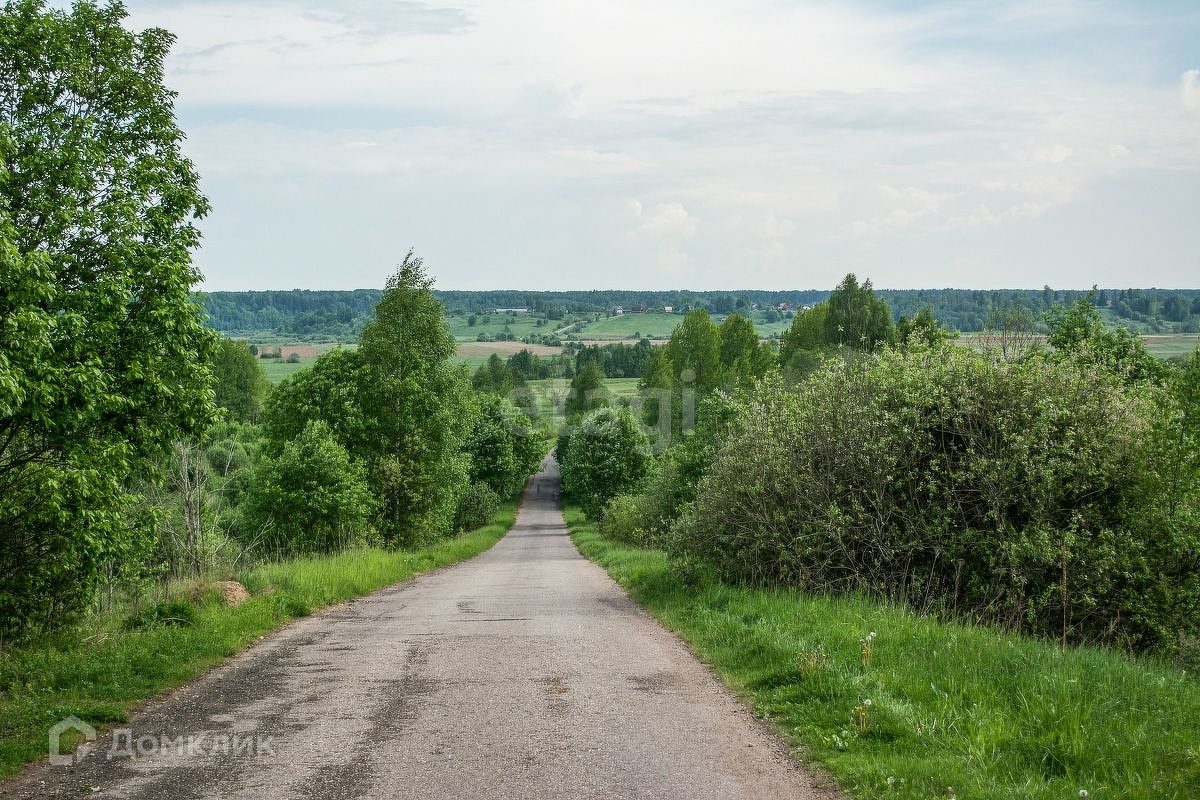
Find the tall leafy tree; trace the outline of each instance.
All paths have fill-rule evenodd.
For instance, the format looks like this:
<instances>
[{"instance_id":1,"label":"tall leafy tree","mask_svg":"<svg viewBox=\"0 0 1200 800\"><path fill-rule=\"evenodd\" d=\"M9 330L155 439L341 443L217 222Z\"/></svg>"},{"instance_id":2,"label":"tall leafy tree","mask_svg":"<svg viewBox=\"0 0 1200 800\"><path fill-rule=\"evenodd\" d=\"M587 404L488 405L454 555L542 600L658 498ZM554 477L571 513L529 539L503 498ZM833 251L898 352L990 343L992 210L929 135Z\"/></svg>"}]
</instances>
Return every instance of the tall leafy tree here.
<instances>
[{"instance_id":1,"label":"tall leafy tree","mask_svg":"<svg viewBox=\"0 0 1200 800\"><path fill-rule=\"evenodd\" d=\"M1047 312L1045 318L1048 328L1047 341L1059 356L1083 364L1094 364L1119 375L1128 382L1132 383L1146 380L1160 382L1166 379L1167 372L1162 362L1147 351L1143 342L1124 328L1107 328L1092 299L1082 299L1069 306L1055 306Z\"/></svg>"},{"instance_id":2,"label":"tall leafy tree","mask_svg":"<svg viewBox=\"0 0 1200 800\"><path fill-rule=\"evenodd\" d=\"M377 431L379 448L372 460L372 479L381 507L378 527L386 540L394 545L451 534L457 502L469 483L469 457L462 448L480 410L466 374L450 362L456 346L445 320L443 306L435 297L421 259L410 251L387 285L373 318L363 331L358 352L367 371L367 382L362 393L363 411Z\"/></svg>"},{"instance_id":3,"label":"tall leafy tree","mask_svg":"<svg viewBox=\"0 0 1200 800\"><path fill-rule=\"evenodd\" d=\"M163 61L173 40L164 30L128 31L123 5L77 2L70 10L50 9L40 0L15 0L0 7L0 636L53 625L89 599L103 563L119 558L129 535L121 520L127 476L145 456L158 452L178 436L203 429L214 413L207 362L212 338L188 292L199 277L189 259L200 238L195 222L208 210L193 166L180 150L183 134L174 121L173 94L163 85Z\"/></svg>"},{"instance_id":4,"label":"tall leafy tree","mask_svg":"<svg viewBox=\"0 0 1200 800\"><path fill-rule=\"evenodd\" d=\"M826 342L841 347L867 351L874 349L877 345L895 342L895 326L890 309L884 301L876 297L870 280L859 283L856 276L852 273L846 276L827 300L828 311L824 322Z\"/></svg>"},{"instance_id":5,"label":"tall leafy tree","mask_svg":"<svg viewBox=\"0 0 1200 800\"><path fill-rule=\"evenodd\" d=\"M509 396L513 389L525 386L524 376L508 362L502 359L497 353L493 353L485 363L481 364L472 378L472 384L477 391L494 394L503 397Z\"/></svg>"},{"instance_id":6,"label":"tall leafy tree","mask_svg":"<svg viewBox=\"0 0 1200 800\"><path fill-rule=\"evenodd\" d=\"M751 321L740 315L734 314L727 317L719 327L720 360L727 384L738 386L749 386L755 380L764 376L771 368L775 361L775 356L769 344L760 341L758 333Z\"/></svg>"},{"instance_id":7,"label":"tall leafy tree","mask_svg":"<svg viewBox=\"0 0 1200 800\"><path fill-rule=\"evenodd\" d=\"M897 338L901 346L915 344L934 347L950 339L952 335L940 325L933 315L931 310L927 305L911 317L901 316L897 324Z\"/></svg>"},{"instance_id":8,"label":"tall leafy tree","mask_svg":"<svg viewBox=\"0 0 1200 800\"><path fill-rule=\"evenodd\" d=\"M707 311L701 308L688 313L673 333L666 347L668 357L678 379L694 387L698 394L707 394L720 386L724 379L721 360L721 337L719 328L711 319Z\"/></svg>"},{"instance_id":9,"label":"tall leafy tree","mask_svg":"<svg viewBox=\"0 0 1200 800\"><path fill-rule=\"evenodd\" d=\"M704 308L689 311L675 329L666 345L658 349L646 360L639 386L643 396L642 420L657 430L656 450L668 447L674 438L694 426L700 401L725 383L728 373L722 361L722 331L712 320ZM737 331L745 332L737 322L731 324L729 357L736 359L737 350L747 348L748 341L737 342ZM757 345L752 324L749 329Z\"/></svg>"},{"instance_id":10,"label":"tall leafy tree","mask_svg":"<svg viewBox=\"0 0 1200 800\"><path fill-rule=\"evenodd\" d=\"M804 377L817 368L821 362L823 353L828 350L830 344L826 337L826 321L829 311L829 303L820 303L812 308L797 314L788 330L784 334L780 343L779 364L785 375L793 379Z\"/></svg>"},{"instance_id":11,"label":"tall leafy tree","mask_svg":"<svg viewBox=\"0 0 1200 800\"><path fill-rule=\"evenodd\" d=\"M590 411L608 406L609 398L604 385L604 375L596 360L588 358L572 380L565 405L566 414L570 418L578 418Z\"/></svg>"},{"instance_id":12,"label":"tall leafy tree","mask_svg":"<svg viewBox=\"0 0 1200 800\"><path fill-rule=\"evenodd\" d=\"M232 419L243 422L252 422L256 418L267 390L267 382L264 370L246 342L221 337L214 351L212 365L216 406L226 411Z\"/></svg>"},{"instance_id":13,"label":"tall leafy tree","mask_svg":"<svg viewBox=\"0 0 1200 800\"><path fill-rule=\"evenodd\" d=\"M267 452L276 456L286 443L298 437L309 421L320 420L326 423L336 441L358 460L370 460L382 450L382 440L377 421L368 412L368 404L364 394L371 379L371 371L358 351L346 349L337 349L323 355L310 367L287 378L272 390L265 402L260 415Z\"/></svg>"},{"instance_id":14,"label":"tall leafy tree","mask_svg":"<svg viewBox=\"0 0 1200 800\"><path fill-rule=\"evenodd\" d=\"M480 399L481 413L466 441L465 447L471 458L470 475L472 483L485 483L501 498L512 498L520 493L529 475L536 471L549 443L532 426L530 421L510 400L491 394L484 394Z\"/></svg>"},{"instance_id":15,"label":"tall leafy tree","mask_svg":"<svg viewBox=\"0 0 1200 800\"><path fill-rule=\"evenodd\" d=\"M669 428L673 411L674 371L664 346L653 350L644 367L642 376L638 383L639 392L642 398L642 420L648 426L658 428ZM661 443L656 443L658 447L666 446Z\"/></svg>"}]
</instances>

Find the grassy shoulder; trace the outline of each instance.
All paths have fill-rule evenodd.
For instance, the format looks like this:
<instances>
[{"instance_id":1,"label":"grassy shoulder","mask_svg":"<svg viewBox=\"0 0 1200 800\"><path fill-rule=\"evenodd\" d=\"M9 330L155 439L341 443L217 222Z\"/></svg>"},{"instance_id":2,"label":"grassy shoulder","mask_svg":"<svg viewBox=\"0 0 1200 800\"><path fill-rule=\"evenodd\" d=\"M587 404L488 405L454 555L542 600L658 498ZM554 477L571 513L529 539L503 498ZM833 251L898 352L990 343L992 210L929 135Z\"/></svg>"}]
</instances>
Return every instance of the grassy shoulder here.
<instances>
[{"instance_id":1,"label":"grassy shoulder","mask_svg":"<svg viewBox=\"0 0 1200 800\"><path fill-rule=\"evenodd\" d=\"M1200 681L1173 668L1137 662L1105 649L1074 648L1063 651L1048 643L1008 635L993 629L943 623L867 600L808 597L791 591L732 588L698 571L673 569L662 552L635 548L606 539L574 508L565 511L574 540L584 555L603 566L637 601L675 632L811 760L823 765L853 798L1025 799L1076 798L1195 799L1200 788Z\"/></svg>"},{"instance_id":2,"label":"grassy shoulder","mask_svg":"<svg viewBox=\"0 0 1200 800\"><path fill-rule=\"evenodd\" d=\"M505 505L490 526L418 550L393 552L375 549L357 549L332 556L303 558L261 565L237 576L253 596L238 607L225 607L217 595L191 597L195 613L194 623L186 626L156 626L127 632L118 614L92 618L76 630L26 648L0 652L0 778L16 774L25 764L46 756L48 729L71 714L94 726L125 721L130 710L140 702L185 683L264 634L319 608L363 595L436 568L462 561L487 550L513 526L516 514L516 503Z\"/></svg>"}]
</instances>

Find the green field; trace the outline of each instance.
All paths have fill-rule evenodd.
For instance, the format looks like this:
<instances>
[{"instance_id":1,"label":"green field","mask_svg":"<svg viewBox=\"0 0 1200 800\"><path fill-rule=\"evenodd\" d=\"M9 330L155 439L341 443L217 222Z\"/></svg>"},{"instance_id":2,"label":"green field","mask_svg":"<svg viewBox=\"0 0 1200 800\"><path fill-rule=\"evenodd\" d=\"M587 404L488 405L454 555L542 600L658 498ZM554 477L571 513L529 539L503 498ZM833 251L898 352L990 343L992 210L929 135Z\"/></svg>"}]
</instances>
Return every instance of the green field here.
<instances>
[{"instance_id":1,"label":"green field","mask_svg":"<svg viewBox=\"0 0 1200 800\"><path fill-rule=\"evenodd\" d=\"M652 312L608 317L581 326L579 337L585 340L606 341L633 340L636 334L658 339L667 339L683 318L679 315ZM472 337L460 339L457 361L466 365L473 374L493 351L505 359L525 347L540 355L552 355L557 349L514 342L476 343ZM1154 355L1164 358L1190 355L1200 344L1200 334L1179 334L1175 335L1150 335L1142 336L1147 348ZM313 364L317 358L302 355L299 362L289 364L286 359L260 359L269 383L273 385ZM761 315L756 314L755 325L761 336L780 334L791 324L789 319L769 324L761 322ZM965 345L978 345L984 338L983 333L962 334L957 341ZM513 326L514 334L519 330L548 332L549 328L533 328L533 317L524 314L523 327ZM620 388L623 384L619 381L609 381L610 387L622 394L632 394L634 390ZM467 330L465 318L455 317L459 324L451 330ZM337 345L325 344L315 346L319 352L326 352ZM502 326L477 327L468 330L501 330Z\"/></svg>"},{"instance_id":2,"label":"green field","mask_svg":"<svg viewBox=\"0 0 1200 800\"><path fill-rule=\"evenodd\" d=\"M467 316L456 315L447 317L447 322L455 339L459 341L475 341L480 334L494 335L507 330L519 341L530 335L542 335L551 333L563 324L556 321L549 321L541 327L537 325L538 318L531 314L476 314L476 325L470 326Z\"/></svg>"},{"instance_id":3,"label":"green field","mask_svg":"<svg viewBox=\"0 0 1200 800\"><path fill-rule=\"evenodd\" d=\"M1192 334L1182 334L1178 335L1149 335L1143 336L1143 340L1149 352L1163 358L1169 358L1175 356L1189 356L1200 344L1200 335Z\"/></svg>"},{"instance_id":4,"label":"green field","mask_svg":"<svg viewBox=\"0 0 1200 800\"><path fill-rule=\"evenodd\" d=\"M644 338L659 339L667 339L683 319L682 315L659 312L625 314L611 317L603 317L599 320L584 325L577 335L584 339L607 339L620 340Z\"/></svg>"},{"instance_id":5,"label":"green field","mask_svg":"<svg viewBox=\"0 0 1200 800\"><path fill-rule=\"evenodd\" d=\"M609 317L603 317L597 321L588 323L582 326L575 335L584 340L630 340L642 338L661 339L668 339L683 319L683 315L660 312L649 312L645 313L632 313ZM781 334L791 324L791 320L782 320L772 323L764 323L764 314L754 313L750 317L761 337L768 337L774 334ZM713 315L712 319L719 324L725 319L720 315Z\"/></svg>"},{"instance_id":6,"label":"green field","mask_svg":"<svg viewBox=\"0 0 1200 800\"><path fill-rule=\"evenodd\" d=\"M290 363L284 359L259 359L270 385L276 385L286 378L312 365L317 359L313 357L301 357L298 362Z\"/></svg>"}]
</instances>

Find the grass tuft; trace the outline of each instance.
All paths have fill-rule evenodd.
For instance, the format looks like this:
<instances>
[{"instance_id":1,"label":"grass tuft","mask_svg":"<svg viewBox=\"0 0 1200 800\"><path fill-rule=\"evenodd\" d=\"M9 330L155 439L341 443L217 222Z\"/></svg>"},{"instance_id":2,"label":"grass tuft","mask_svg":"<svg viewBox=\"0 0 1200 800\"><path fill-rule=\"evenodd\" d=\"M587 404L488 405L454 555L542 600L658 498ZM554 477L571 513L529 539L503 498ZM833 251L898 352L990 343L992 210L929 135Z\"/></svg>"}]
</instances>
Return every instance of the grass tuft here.
<instances>
[{"instance_id":1,"label":"grass tuft","mask_svg":"<svg viewBox=\"0 0 1200 800\"><path fill-rule=\"evenodd\" d=\"M1059 647L989 628L943 623L865 599L812 597L785 590L749 589L724 585L702 568L679 569L660 551L638 549L604 539L574 508L565 512L579 550L605 568L642 605L681 637L810 760L821 763L850 795L857 798L935 798L1025 800L1077 797L1161 800L1200 798L1200 680L1168 665L1136 661L1107 649Z\"/></svg>"}]
</instances>

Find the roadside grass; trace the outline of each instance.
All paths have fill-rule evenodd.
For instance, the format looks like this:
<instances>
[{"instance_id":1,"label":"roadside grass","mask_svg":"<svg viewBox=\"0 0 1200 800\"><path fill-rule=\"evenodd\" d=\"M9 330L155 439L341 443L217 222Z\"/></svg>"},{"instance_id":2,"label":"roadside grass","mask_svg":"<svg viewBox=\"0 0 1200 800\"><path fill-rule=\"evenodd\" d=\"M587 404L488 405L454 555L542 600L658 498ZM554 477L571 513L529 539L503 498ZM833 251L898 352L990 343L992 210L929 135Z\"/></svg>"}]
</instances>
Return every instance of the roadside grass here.
<instances>
[{"instance_id":1,"label":"roadside grass","mask_svg":"<svg viewBox=\"0 0 1200 800\"><path fill-rule=\"evenodd\" d=\"M584 555L603 566L641 605L678 634L798 750L798 754L823 766L852 798L1043 800L1085 797L1171 800L1200 797L1200 680L1175 668L1092 647L1067 649L989 628L937 622L903 609L861 599L810 597L792 591L732 588L700 569L669 563L663 552L636 548L606 539L572 507L565 511L573 539Z\"/></svg>"},{"instance_id":2,"label":"roadside grass","mask_svg":"<svg viewBox=\"0 0 1200 800\"><path fill-rule=\"evenodd\" d=\"M71 631L24 648L0 651L0 779L17 773L24 765L46 756L49 728L72 715L94 726L123 721L138 703L184 683L292 619L308 615L325 606L361 596L429 570L459 562L487 550L511 528L516 516L516 502L505 505L490 526L413 551L388 551L364 548L326 557L310 557L259 565L236 576L253 596L237 608L226 608L215 594L190 598L196 613L193 625L173 626L162 625L126 631L121 613L92 617Z\"/></svg>"}]
</instances>

